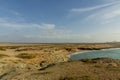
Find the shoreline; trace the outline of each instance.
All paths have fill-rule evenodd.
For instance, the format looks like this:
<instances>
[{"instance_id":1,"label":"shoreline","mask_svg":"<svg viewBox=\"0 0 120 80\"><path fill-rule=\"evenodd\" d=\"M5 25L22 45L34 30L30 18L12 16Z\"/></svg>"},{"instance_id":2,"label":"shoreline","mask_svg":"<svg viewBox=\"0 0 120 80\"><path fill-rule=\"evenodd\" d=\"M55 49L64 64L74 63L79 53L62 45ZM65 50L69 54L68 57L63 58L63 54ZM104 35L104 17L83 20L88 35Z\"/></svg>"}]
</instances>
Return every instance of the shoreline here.
<instances>
[{"instance_id":1,"label":"shoreline","mask_svg":"<svg viewBox=\"0 0 120 80\"><path fill-rule=\"evenodd\" d=\"M120 49L120 48L107 48L109 49L105 49L95 50L89 50L78 52L72 53L67 55L65 55L69 58L74 55L79 54L83 54L87 52L98 51L103 50L101 51L111 50Z\"/></svg>"},{"instance_id":2,"label":"shoreline","mask_svg":"<svg viewBox=\"0 0 120 80\"><path fill-rule=\"evenodd\" d=\"M106 49L100 49L103 50L109 50L120 49L120 48L110 48Z\"/></svg>"},{"instance_id":3,"label":"shoreline","mask_svg":"<svg viewBox=\"0 0 120 80\"><path fill-rule=\"evenodd\" d=\"M69 58L70 58L70 56L78 54L81 54L86 52L90 52L90 50L86 51L88 50L84 51L76 52L69 54L65 55ZM92 49L92 51L93 51L93 50Z\"/></svg>"}]
</instances>

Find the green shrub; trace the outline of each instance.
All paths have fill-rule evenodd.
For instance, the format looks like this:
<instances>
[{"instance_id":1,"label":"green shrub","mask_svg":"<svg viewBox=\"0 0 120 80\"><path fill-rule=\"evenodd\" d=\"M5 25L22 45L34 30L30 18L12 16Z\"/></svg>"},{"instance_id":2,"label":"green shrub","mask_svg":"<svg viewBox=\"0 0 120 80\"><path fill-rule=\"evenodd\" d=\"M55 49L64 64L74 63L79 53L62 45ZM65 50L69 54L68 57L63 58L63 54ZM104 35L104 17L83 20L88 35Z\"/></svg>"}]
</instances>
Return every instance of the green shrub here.
<instances>
[{"instance_id":1,"label":"green shrub","mask_svg":"<svg viewBox=\"0 0 120 80\"><path fill-rule=\"evenodd\" d=\"M6 49L1 47L0 46L0 51L6 51Z\"/></svg>"},{"instance_id":2,"label":"green shrub","mask_svg":"<svg viewBox=\"0 0 120 80\"><path fill-rule=\"evenodd\" d=\"M24 59L31 59L37 57L33 54L25 53L21 53L16 56L16 57Z\"/></svg>"},{"instance_id":3,"label":"green shrub","mask_svg":"<svg viewBox=\"0 0 120 80\"><path fill-rule=\"evenodd\" d=\"M87 63L96 63L96 61L91 59L81 59L80 61Z\"/></svg>"},{"instance_id":4,"label":"green shrub","mask_svg":"<svg viewBox=\"0 0 120 80\"><path fill-rule=\"evenodd\" d=\"M88 76L83 76L81 77L66 77L58 79L60 80L99 80L95 78L96 77Z\"/></svg>"},{"instance_id":5,"label":"green shrub","mask_svg":"<svg viewBox=\"0 0 120 80\"><path fill-rule=\"evenodd\" d=\"M91 76L84 76L80 78L83 80L97 80L97 79Z\"/></svg>"},{"instance_id":6,"label":"green shrub","mask_svg":"<svg viewBox=\"0 0 120 80\"><path fill-rule=\"evenodd\" d=\"M18 46L12 46L8 47L8 49L16 49L20 47Z\"/></svg>"},{"instance_id":7,"label":"green shrub","mask_svg":"<svg viewBox=\"0 0 120 80\"><path fill-rule=\"evenodd\" d=\"M0 54L0 58L4 57L8 56L4 54Z\"/></svg>"}]
</instances>

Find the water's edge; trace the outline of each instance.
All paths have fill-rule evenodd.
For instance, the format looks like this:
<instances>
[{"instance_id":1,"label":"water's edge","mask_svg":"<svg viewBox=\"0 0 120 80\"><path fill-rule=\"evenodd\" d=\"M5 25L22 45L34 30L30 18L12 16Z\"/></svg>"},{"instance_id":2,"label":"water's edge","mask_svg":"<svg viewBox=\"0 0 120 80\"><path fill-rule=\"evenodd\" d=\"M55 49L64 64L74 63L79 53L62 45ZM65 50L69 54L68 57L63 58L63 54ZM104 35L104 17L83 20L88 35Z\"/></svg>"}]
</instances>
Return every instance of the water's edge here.
<instances>
[{"instance_id":1,"label":"water's edge","mask_svg":"<svg viewBox=\"0 0 120 80\"><path fill-rule=\"evenodd\" d=\"M110 49L106 49L96 50L89 50L77 52L66 55L68 58L71 58L71 56L79 54L83 54L87 52L98 51L102 51L111 50L120 49L120 48L108 48Z\"/></svg>"}]
</instances>

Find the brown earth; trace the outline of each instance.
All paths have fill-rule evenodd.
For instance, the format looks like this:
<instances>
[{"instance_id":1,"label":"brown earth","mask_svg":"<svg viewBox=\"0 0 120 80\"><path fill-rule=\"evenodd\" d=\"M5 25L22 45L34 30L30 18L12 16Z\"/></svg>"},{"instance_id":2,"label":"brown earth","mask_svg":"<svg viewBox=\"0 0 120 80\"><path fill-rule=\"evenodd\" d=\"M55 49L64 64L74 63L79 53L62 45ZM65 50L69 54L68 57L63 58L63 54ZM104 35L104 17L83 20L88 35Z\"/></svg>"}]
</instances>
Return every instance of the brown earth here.
<instances>
[{"instance_id":1,"label":"brown earth","mask_svg":"<svg viewBox=\"0 0 120 80\"><path fill-rule=\"evenodd\" d=\"M115 60L107 58L102 58L100 59L86 59L78 61L75 61L63 63L59 63L55 65L52 65L51 67L44 69L46 70L41 70L27 71L23 73L24 72L18 72L15 74L13 74L14 77L7 76L6 80L120 80L120 60ZM7 79L8 78L10 79Z\"/></svg>"},{"instance_id":2,"label":"brown earth","mask_svg":"<svg viewBox=\"0 0 120 80\"><path fill-rule=\"evenodd\" d=\"M112 72L119 75L119 64L115 62L113 64L114 60L109 63L109 65L111 65L115 67L117 66L118 67L112 70L114 71L110 71L104 67L107 67L107 63L101 62L101 64L96 62L96 63L89 64L89 60L88 63L81 61L79 61L67 62L71 60L65 55L70 54L76 52L84 51L89 50L98 50L103 49L114 48L119 47L119 45L107 43L91 44L11 44L5 43L7 44L0 44L0 80L98 80L107 80L107 77L108 78L108 80L119 80L117 76L113 76L115 77L112 79L111 77L111 79L106 76L106 77L100 78L98 77L103 76L105 76L101 73L106 71L106 75L111 72L111 76L112 74ZM94 76L94 71L95 69L98 75L99 76ZM104 64L106 66L100 66L102 63L102 65ZM86 78L90 78L90 79L88 79ZM119 62L118 59L117 61ZM79 68L78 70L76 69ZM81 79L84 78L85 78L85 79ZM96 78L94 79L91 78ZM88 75L87 73L88 71ZM98 67L95 67L96 66ZM100 76L99 75L100 73Z\"/></svg>"}]
</instances>

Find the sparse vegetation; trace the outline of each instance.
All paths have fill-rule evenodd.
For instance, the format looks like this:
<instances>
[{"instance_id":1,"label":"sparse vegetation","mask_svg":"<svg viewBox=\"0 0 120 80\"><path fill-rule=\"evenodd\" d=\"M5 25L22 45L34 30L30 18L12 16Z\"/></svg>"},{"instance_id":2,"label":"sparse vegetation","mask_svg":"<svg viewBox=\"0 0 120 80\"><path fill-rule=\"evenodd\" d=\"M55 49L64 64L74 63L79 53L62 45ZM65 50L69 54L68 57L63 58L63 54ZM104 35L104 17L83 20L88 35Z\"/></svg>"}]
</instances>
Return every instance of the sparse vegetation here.
<instances>
[{"instance_id":1,"label":"sparse vegetation","mask_svg":"<svg viewBox=\"0 0 120 80\"><path fill-rule=\"evenodd\" d=\"M0 47L0 51L6 51L6 49L2 47Z\"/></svg>"},{"instance_id":2,"label":"sparse vegetation","mask_svg":"<svg viewBox=\"0 0 120 80\"><path fill-rule=\"evenodd\" d=\"M66 77L58 79L60 80L98 80L93 77L89 76L84 76L82 77Z\"/></svg>"},{"instance_id":3,"label":"sparse vegetation","mask_svg":"<svg viewBox=\"0 0 120 80\"><path fill-rule=\"evenodd\" d=\"M32 75L42 75L51 74L53 72L47 72L49 71L45 72L35 73Z\"/></svg>"},{"instance_id":4,"label":"sparse vegetation","mask_svg":"<svg viewBox=\"0 0 120 80\"><path fill-rule=\"evenodd\" d=\"M21 53L16 56L16 57L24 59L31 59L37 57L33 54L25 53Z\"/></svg>"},{"instance_id":5,"label":"sparse vegetation","mask_svg":"<svg viewBox=\"0 0 120 80\"><path fill-rule=\"evenodd\" d=\"M9 55L1 54L0 53L0 58L5 57L7 57Z\"/></svg>"},{"instance_id":6,"label":"sparse vegetation","mask_svg":"<svg viewBox=\"0 0 120 80\"><path fill-rule=\"evenodd\" d=\"M96 63L96 61L91 59L83 59L80 61L87 63Z\"/></svg>"},{"instance_id":7,"label":"sparse vegetation","mask_svg":"<svg viewBox=\"0 0 120 80\"><path fill-rule=\"evenodd\" d=\"M120 63L118 60L108 59L84 59L77 61L73 61L66 58L66 55L72 53L79 51L84 51L80 48L89 48L96 49L111 48L111 45L99 44L52 44L30 45L15 45L14 43L15 46L8 45L4 46L0 46L0 52L1 50L0 57L0 67L1 65L0 72L1 72L0 77L3 73L4 72L9 73L7 76L5 76L2 78L0 80L8 80L10 79L13 80L19 79L20 80L24 79L25 80L66 80L107 80L105 79L113 80L117 80L119 79L120 71ZM13 71L14 72L9 72L9 71ZM8 76L10 78L8 79ZM6 57L7 56L9 57ZM102 74L103 73L105 74ZM111 76L112 75L114 76Z\"/></svg>"},{"instance_id":8,"label":"sparse vegetation","mask_svg":"<svg viewBox=\"0 0 120 80\"><path fill-rule=\"evenodd\" d=\"M98 80L94 77L90 76L85 76L81 77L81 80Z\"/></svg>"},{"instance_id":9,"label":"sparse vegetation","mask_svg":"<svg viewBox=\"0 0 120 80\"><path fill-rule=\"evenodd\" d=\"M12 49L16 49L20 47L21 46L10 46L7 48Z\"/></svg>"}]
</instances>

